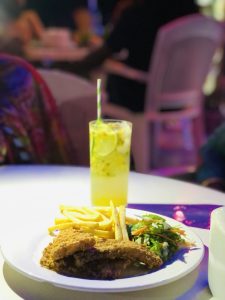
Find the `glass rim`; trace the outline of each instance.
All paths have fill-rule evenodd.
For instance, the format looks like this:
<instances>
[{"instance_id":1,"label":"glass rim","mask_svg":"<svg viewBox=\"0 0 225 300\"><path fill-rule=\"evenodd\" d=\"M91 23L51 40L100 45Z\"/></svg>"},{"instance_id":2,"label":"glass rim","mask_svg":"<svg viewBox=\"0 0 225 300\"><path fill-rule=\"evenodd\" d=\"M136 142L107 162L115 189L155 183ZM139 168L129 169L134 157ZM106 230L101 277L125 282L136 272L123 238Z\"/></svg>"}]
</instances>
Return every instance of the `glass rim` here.
<instances>
[{"instance_id":1,"label":"glass rim","mask_svg":"<svg viewBox=\"0 0 225 300\"><path fill-rule=\"evenodd\" d=\"M128 124L132 127L132 122L126 120L116 119L104 119L104 118L100 120L104 123L122 123L124 122ZM98 119L89 121L89 125L95 124L99 121L97 120Z\"/></svg>"}]
</instances>

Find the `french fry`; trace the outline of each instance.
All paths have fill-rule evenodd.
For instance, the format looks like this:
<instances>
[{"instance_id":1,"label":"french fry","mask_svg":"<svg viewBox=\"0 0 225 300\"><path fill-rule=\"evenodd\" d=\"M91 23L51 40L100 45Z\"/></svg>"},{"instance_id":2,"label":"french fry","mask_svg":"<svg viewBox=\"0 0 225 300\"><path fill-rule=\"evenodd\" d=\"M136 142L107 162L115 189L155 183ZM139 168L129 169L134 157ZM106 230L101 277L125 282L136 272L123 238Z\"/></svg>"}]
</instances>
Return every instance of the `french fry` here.
<instances>
[{"instance_id":1,"label":"french fry","mask_svg":"<svg viewBox=\"0 0 225 300\"><path fill-rule=\"evenodd\" d=\"M106 213L110 213L111 211L111 207L109 206L94 206L93 208L97 211L103 212Z\"/></svg>"},{"instance_id":2,"label":"french fry","mask_svg":"<svg viewBox=\"0 0 225 300\"><path fill-rule=\"evenodd\" d=\"M56 230L63 230L70 227L90 233L97 237L101 238L105 238L109 239L114 238L118 240L129 240L128 233L127 234L126 224L134 224L139 220L126 216L126 210L124 206L120 206L118 209L111 201L109 207L82 207L72 206L60 205L60 211L63 217L59 217L55 218L55 224L47 229L51 235L55 234Z\"/></svg>"},{"instance_id":3,"label":"french fry","mask_svg":"<svg viewBox=\"0 0 225 300\"><path fill-rule=\"evenodd\" d=\"M83 209L81 207L73 206L60 205L59 208L60 208L60 212L65 211L63 210L70 211L76 211L82 213L84 213Z\"/></svg>"},{"instance_id":4,"label":"french fry","mask_svg":"<svg viewBox=\"0 0 225 300\"><path fill-rule=\"evenodd\" d=\"M85 212L86 213L87 213L94 218L96 218L96 220L100 218L100 216L99 212L98 212L93 209L91 209L87 207L82 207L82 208Z\"/></svg>"},{"instance_id":5,"label":"french fry","mask_svg":"<svg viewBox=\"0 0 225 300\"><path fill-rule=\"evenodd\" d=\"M119 209L119 218L120 224L123 240L129 240L128 234L127 231L125 218L126 214L125 207L123 206L119 206L118 211Z\"/></svg>"},{"instance_id":6,"label":"french fry","mask_svg":"<svg viewBox=\"0 0 225 300\"><path fill-rule=\"evenodd\" d=\"M126 224L135 224L141 220L138 219L130 216L126 216Z\"/></svg>"},{"instance_id":7,"label":"french fry","mask_svg":"<svg viewBox=\"0 0 225 300\"><path fill-rule=\"evenodd\" d=\"M99 237L109 239L113 239L114 237L114 233L111 231L101 230L97 229L93 231L93 234L97 237Z\"/></svg>"},{"instance_id":8,"label":"french fry","mask_svg":"<svg viewBox=\"0 0 225 300\"><path fill-rule=\"evenodd\" d=\"M84 221L80 220L72 215L71 212L69 212L65 210L64 211L63 209L62 214L70 220L77 224L77 225L81 225L92 228L97 228L99 227L99 223L98 222L90 221Z\"/></svg>"},{"instance_id":9,"label":"french fry","mask_svg":"<svg viewBox=\"0 0 225 300\"><path fill-rule=\"evenodd\" d=\"M97 221L99 218L99 213L91 209L85 208L87 207L82 207L70 206L60 205L60 210L62 214L63 211L67 211L74 214L74 216L82 220L95 221Z\"/></svg>"},{"instance_id":10,"label":"french fry","mask_svg":"<svg viewBox=\"0 0 225 300\"><path fill-rule=\"evenodd\" d=\"M64 223L55 225L48 228L48 231L50 235L53 235L54 231L59 230L61 230L66 229L71 227L79 229L79 228L76 224L72 222L67 222L69 223Z\"/></svg>"},{"instance_id":11,"label":"french fry","mask_svg":"<svg viewBox=\"0 0 225 300\"><path fill-rule=\"evenodd\" d=\"M112 218L109 218L107 217L103 214L99 212L100 215L102 220L99 223L99 229L106 230L111 230L112 228Z\"/></svg>"},{"instance_id":12,"label":"french fry","mask_svg":"<svg viewBox=\"0 0 225 300\"><path fill-rule=\"evenodd\" d=\"M103 214L107 217L110 218L111 214L111 208L109 207L104 207L98 206L100 207L94 207L94 209L98 212L102 213Z\"/></svg>"},{"instance_id":13,"label":"french fry","mask_svg":"<svg viewBox=\"0 0 225 300\"><path fill-rule=\"evenodd\" d=\"M54 220L55 225L64 223L73 222L67 218L55 218L55 222Z\"/></svg>"},{"instance_id":14,"label":"french fry","mask_svg":"<svg viewBox=\"0 0 225 300\"><path fill-rule=\"evenodd\" d=\"M120 226L119 218L117 209L114 205L112 201L110 201L110 204L112 212L112 219L114 223L115 237L116 240L122 240L123 238Z\"/></svg>"},{"instance_id":15,"label":"french fry","mask_svg":"<svg viewBox=\"0 0 225 300\"><path fill-rule=\"evenodd\" d=\"M82 221L91 221L98 222L99 220L99 216L89 214L85 213L87 214L83 214L73 211L67 211L70 215Z\"/></svg>"}]
</instances>

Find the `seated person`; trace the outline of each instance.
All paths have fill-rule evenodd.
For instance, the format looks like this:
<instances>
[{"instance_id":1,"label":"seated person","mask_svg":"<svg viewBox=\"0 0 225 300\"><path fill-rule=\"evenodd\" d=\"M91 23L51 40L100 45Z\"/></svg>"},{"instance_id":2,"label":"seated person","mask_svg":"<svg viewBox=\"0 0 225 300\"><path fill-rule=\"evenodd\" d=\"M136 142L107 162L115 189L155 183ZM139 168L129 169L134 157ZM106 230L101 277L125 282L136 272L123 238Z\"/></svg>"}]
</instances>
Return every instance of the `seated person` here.
<instances>
[{"instance_id":1,"label":"seated person","mask_svg":"<svg viewBox=\"0 0 225 300\"><path fill-rule=\"evenodd\" d=\"M0 51L9 53L17 55L23 55L23 49L24 45L34 38L40 38L42 34L44 28L42 23L39 17L35 12L30 10L26 10L25 1L17 0L2 0L0 3L0 11L2 16L1 20L1 24L2 28L0 39Z\"/></svg>"},{"instance_id":2,"label":"seated person","mask_svg":"<svg viewBox=\"0 0 225 300\"><path fill-rule=\"evenodd\" d=\"M81 7L73 11L73 16L75 24L75 28L76 28L73 36L76 43L81 46L89 46L87 45L94 46L98 46L102 44L102 39L94 33L93 26L93 22L92 17L89 11L84 7Z\"/></svg>"},{"instance_id":3,"label":"seated person","mask_svg":"<svg viewBox=\"0 0 225 300\"><path fill-rule=\"evenodd\" d=\"M117 22L113 30L103 45L98 49L90 54L84 61L80 62L55 64L55 68L62 68L68 71L83 75L87 75L91 70L100 66L108 58L113 57L113 55L125 49L129 55L122 61L126 66L145 71L149 70L148 69L155 38L158 30L163 25L179 17L194 13L198 11L197 6L191 0L173 0L173 7L169 1L162 0L154 1L145 0L141 1L137 1L123 12L120 18ZM135 112L140 112L144 111L145 84L140 83L117 75L109 75L107 81L107 88L110 102L123 106Z\"/></svg>"},{"instance_id":4,"label":"seated person","mask_svg":"<svg viewBox=\"0 0 225 300\"><path fill-rule=\"evenodd\" d=\"M73 13L77 8L82 7L87 7L87 0L27 0L26 9L35 11L39 16L43 23L45 27L64 27L74 31L75 27L73 16Z\"/></svg>"},{"instance_id":5,"label":"seated person","mask_svg":"<svg viewBox=\"0 0 225 300\"><path fill-rule=\"evenodd\" d=\"M25 10L14 23L15 30L18 34L18 36L25 42L23 43L27 43L33 39L41 39L41 37L44 31L44 25L43 25L41 20L37 14L37 13L31 10Z\"/></svg>"},{"instance_id":6,"label":"seated person","mask_svg":"<svg viewBox=\"0 0 225 300\"><path fill-rule=\"evenodd\" d=\"M36 12L36 16L40 16L39 21L41 20L39 23L37 19L34 15L30 16L33 18L26 18L30 21L34 21L31 23L33 27L38 35L42 34L41 33L41 22L43 23L46 28L63 28L67 29L71 31L75 31L74 38L78 45L97 45L101 44L101 39L94 33L93 28L93 22L92 17L90 13L87 8L87 1L83 0L76 1L72 0L63 0L65 1L57 0L28 0L26 7L29 11Z\"/></svg>"}]
</instances>

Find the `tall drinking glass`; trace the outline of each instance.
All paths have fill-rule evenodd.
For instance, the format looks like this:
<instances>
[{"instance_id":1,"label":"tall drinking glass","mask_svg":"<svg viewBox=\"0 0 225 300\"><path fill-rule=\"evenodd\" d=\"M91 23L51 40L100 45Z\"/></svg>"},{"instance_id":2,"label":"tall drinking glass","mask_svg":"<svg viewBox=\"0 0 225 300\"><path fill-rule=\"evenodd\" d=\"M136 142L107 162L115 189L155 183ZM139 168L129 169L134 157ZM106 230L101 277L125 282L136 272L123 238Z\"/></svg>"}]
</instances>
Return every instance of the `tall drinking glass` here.
<instances>
[{"instance_id":1,"label":"tall drinking glass","mask_svg":"<svg viewBox=\"0 0 225 300\"><path fill-rule=\"evenodd\" d=\"M130 149L131 141L132 125L130 122L119 120L109 120L105 119L101 120L93 121L89 123L90 145L90 159L91 181L91 190L92 204L95 206L109 206L111 201L117 206L122 205L126 205L127 201L128 182L128 178L130 166Z\"/></svg>"}]
</instances>

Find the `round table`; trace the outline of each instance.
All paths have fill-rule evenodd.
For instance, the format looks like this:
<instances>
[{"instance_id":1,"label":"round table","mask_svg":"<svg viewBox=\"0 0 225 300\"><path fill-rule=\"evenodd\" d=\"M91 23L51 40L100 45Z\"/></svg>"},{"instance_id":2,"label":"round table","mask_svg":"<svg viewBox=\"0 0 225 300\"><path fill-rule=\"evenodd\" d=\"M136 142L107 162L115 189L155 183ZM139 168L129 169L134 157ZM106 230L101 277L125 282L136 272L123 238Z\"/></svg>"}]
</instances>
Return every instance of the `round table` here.
<instances>
[{"instance_id":1,"label":"round table","mask_svg":"<svg viewBox=\"0 0 225 300\"><path fill-rule=\"evenodd\" d=\"M51 213L53 215L57 212L59 204L78 205L86 205L90 204L89 174L89 168L47 166L9 166L0 168L0 195L1 199L0 222L0 246L1 240L7 232L7 227L15 227L15 234L23 234L16 232L16 222L25 218L28 225L30 220L33 222L41 222L42 215ZM5 262L0 253L0 265L1 269L0 276L0 299L10 300L17 299L63 299L95 299L150 299L172 299L180 299L184 300L189 299L182 296L194 283L199 276L197 269L180 280L158 288L126 293L113 293L105 294L80 292L67 290L62 288L56 287L45 282L39 282L28 278L16 271ZM131 172L129 183L129 203L182 204L212 204L225 205L225 194L195 185L161 177L140 174ZM193 288L193 295L192 299L198 299L207 300L212 297L207 287L202 287L197 291ZM208 245L208 230L193 228L194 231L199 234L206 246ZM201 272L207 272L206 265L207 265L206 256Z\"/></svg>"},{"instance_id":2,"label":"round table","mask_svg":"<svg viewBox=\"0 0 225 300\"><path fill-rule=\"evenodd\" d=\"M83 47L79 48L80 47L68 48L55 48L51 47L35 46L28 45L25 49L25 53L27 60L31 61L39 61L43 62L50 61L78 61L83 59L90 51L87 47Z\"/></svg>"}]
</instances>

